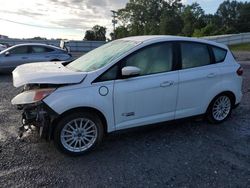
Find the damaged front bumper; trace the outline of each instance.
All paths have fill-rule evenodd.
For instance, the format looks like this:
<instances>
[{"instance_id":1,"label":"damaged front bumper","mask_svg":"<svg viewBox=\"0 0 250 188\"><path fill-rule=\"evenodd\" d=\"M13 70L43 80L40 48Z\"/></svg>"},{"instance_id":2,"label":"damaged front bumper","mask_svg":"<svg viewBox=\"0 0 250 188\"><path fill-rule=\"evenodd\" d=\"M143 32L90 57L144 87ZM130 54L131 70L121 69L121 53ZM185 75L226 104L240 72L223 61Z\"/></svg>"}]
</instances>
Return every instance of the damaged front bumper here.
<instances>
[{"instance_id":1,"label":"damaged front bumper","mask_svg":"<svg viewBox=\"0 0 250 188\"><path fill-rule=\"evenodd\" d=\"M22 116L22 126L19 131L23 131L27 130L23 127L28 126L30 127L32 125L38 128L40 136L41 137L50 140L51 138L53 129L52 124L54 120L58 117L58 114L45 104L45 103L41 101L36 103L23 105L17 105L18 110L22 110L23 111Z\"/></svg>"},{"instance_id":2,"label":"damaged front bumper","mask_svg":"<svg viewBox=\"0 0 250 188\"><path fill-rule=\"evenodd\" d=\"M25 85L23 91L16 96L11 100L11 103L16 106L18 107L16 108L23 111L22 116L22 126L20 129L20 138L23 134L23 132L27 130L26 127L32 128L31 127L31 125L38 127L39 131L41 137L48 139L52 138L51 137L52 131L52 123L54 119L59 115L51 109L47 104L43 102L44 97L45 98L55 91L57 87L53 87L55 86L50 84L50 85L46 84L42 85L36 84L32 84L28 85Z\"/></svg>"}]
</instances>

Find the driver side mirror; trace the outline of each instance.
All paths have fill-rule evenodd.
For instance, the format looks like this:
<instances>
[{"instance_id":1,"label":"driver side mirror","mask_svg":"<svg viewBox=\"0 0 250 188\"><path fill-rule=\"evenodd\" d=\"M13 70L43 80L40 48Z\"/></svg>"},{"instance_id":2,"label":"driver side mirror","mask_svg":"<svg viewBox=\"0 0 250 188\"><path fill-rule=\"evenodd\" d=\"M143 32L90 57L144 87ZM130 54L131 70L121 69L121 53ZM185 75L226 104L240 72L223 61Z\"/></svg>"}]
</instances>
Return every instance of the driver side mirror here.
<instances>
[{"instance_id":1,"label":"driver side mirror","mask_svg":"<svg viewBox=\"0 0 250 188\"><path fill-rule=\"evenodd\" d=\"M127 66L123 68L122 69L122 76L125 77L131 77L140 75L140 71L141 72L140 68L133 66Z\"/></svg>"},{"instance_id":2,"label":"driver side mirror","mask_svg":"<svg viewBox=\"0 0 250 188\"><path fill-rule=\"evenodd\" d=\"M6 56L9 56L10 54L10 52L8 51L7 52L6 51L4 55Z\"/></svg>"}]
</instances>

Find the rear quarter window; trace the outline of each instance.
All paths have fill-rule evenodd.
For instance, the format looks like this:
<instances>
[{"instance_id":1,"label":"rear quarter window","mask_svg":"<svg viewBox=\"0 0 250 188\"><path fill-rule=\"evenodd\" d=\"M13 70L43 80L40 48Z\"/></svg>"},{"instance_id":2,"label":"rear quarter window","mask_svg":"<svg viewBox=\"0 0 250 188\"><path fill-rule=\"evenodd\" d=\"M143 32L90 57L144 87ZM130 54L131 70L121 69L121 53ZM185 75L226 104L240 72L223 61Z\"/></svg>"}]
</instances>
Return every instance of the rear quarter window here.
<instances>
[{"instance_id":1,"label":"rear quarter window","mask_svg":"<svg viewBox=\"0 0 250 188\"><path fill-rule=\"evenodd\" d=\"M32 52L33 53L44 53L54 51L53 49L41 46L31 46Z\"/></svg>"},{"instance_id":2,"label":"rear quarter window","mask_svg":"<svg viewBox=\"0 0 250 188\"><path fill-rule=\"evenodd\" d=\"M50 48L46 48L46 52L50 52L55 51L54 49Z\"/></svg>"},{"instance_id":3,"label":"rear quarter window","mask_svg":"<svg viewBox=\"0 0 250 188\"><path fill-rule=\"evenodd\" d=\"M216 63L223 62L225 59L227 52L227 50L220 48L216 47L212 47L213 53L214 53L215 61Z\"/></svg>"}]
</instances>

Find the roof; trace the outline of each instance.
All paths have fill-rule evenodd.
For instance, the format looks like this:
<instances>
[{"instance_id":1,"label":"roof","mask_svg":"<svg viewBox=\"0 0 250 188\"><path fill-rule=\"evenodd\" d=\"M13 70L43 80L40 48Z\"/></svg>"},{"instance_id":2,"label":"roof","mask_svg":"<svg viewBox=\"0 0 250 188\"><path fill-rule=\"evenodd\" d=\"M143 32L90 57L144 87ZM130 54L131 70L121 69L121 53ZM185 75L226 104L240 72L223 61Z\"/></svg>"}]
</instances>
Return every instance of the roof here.
<instances>
[{"instance_id":1,"label":"roof","mask_svg":"<svg viewBox=\"0 0 250 188\"><path fill-rule=\"evenodd\" d=\"M44 44L42 43L23 43L21 44L14 45L0 52L0 54L4 54L5 52L17 47L22 46L42 46L51 48L59 50L64 50L56 46Z\"/></svg>"},{"instance_id":2,"label":"roof","mask_svg":"<svg viewBox=\"0 0 250 188\"><path fill-rule=\"evenodd\" d=\"M43 46L47 47L58 48L58 47L52 45L41 43L24 43L20 44L14 45L15 47L18 46Z\"/></svg>"},{"instance_id":3,"label":"roof","mask_svg":"<svg viewBox=\"0 0 250 188\"><path fill-rule=\"evenodd\" d=\"M214 42L209 40L202 39L202 38L184 37L180 36L164 35L146 35L142 36L136 36L128 37L120 39L121 40L127 40L139 42L152 42L169 41L184 41L199 42L213 45L218 46L223 48L227 48L227 46L223 44Z\"/></svg>"}]
</instances>

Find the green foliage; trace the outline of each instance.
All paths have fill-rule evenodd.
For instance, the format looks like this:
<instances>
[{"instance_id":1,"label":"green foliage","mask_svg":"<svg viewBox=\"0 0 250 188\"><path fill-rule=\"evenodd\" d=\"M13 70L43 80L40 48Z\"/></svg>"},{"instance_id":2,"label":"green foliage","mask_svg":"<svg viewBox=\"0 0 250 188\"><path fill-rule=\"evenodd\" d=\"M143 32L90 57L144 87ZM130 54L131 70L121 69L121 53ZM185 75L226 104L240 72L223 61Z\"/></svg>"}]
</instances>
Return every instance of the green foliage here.
<instances>
[{"instance_id":1,"label":"green foliage","mask_svg":"<svg viewBox=\"0 0 250 188\"><path fill-rule=\"evenodd\" d=\"M220 5L216 13L216 15L218 15L220 17L222 25L221 25L225 32L223 33L236 33L238 29L237 28L237 22L241 20L239 20L241 5L243 4L240 2L227 0L220 4Z\"/></svg>"},{"instance_id":2,"label":"green foliage","mask_svg":"<svg viewBox=\"0 0 250 188\"><path fill-rule=\"evenodd\" d=\"M218 35L222 34L222 31L221 30L217 30L217 26L211 23L210 23L204 27L200 29L195 29L192 36L195 37L200 37L207 36Z\"/></svg>"},{"instance_id":3,"label":"green foliage","mask_svg":"<svg viewBox=\"0 0 250 188\"><path fill-rule=\"evenodd\" d=\"M176 1L172 1L172 4L165 2L164 1L162 13L160 17L160 34L164 34L162 35L168 34L170 35L181 34L182 29L183 25L183 21L180 14L181 14L181 9L182 5L180 0Z\"/></svg>"},{"instance_id":4,"label":"green foliage","mask_svg":"<svg viewBox=\"0 0 250 188\"><path fill-rule=\"evenodd\" d=\"M160 17L161 16L163 0L131 0L125 5L127 6L123 9L118 10L118 18L129 33L129 35L140 35L153 34L157 34L159 33L159 29Z\"/></svg>"},{"instance_id":5,"label":"green foliage","mask_svg":"<svg viewBox=\"0 0 250 188\"><path fill-rule=\"evenodd\" d=\"M93 30L88 30L85 32L85 36L84 38L85 40L98 41L106 41L106 28L102 26L96 25L91 29Z\"/></svg>"},{"instance_id":6,"label":"green foliage","mask_svg":"<svg viewBox=\"0 0 250 188\"><path fill-rule=\"evenodd\" d=\"M94 31L90 30L88 30L85 32L85 36L84 39L87 40L91 40L91 41L95 40L95 35Z\"/></svg>"},{"instance_id":7,"label":"green foliage","mask_svg":"<svg viewBox=\"0 0 250 188\"><path fill-rule=\"evenodd\" d=\"M182 31L183 35L188 36L192 36L193 33L195 29L201 29L205 24L203 19L204 15L204 11L203 10L198 3L193 3L193 4L185 6L183 11L182 13L182 17L184 24Z\"/></svg>"},{"instance_id":8,"label":"green foliage","mask_svg":"<svg viewBox=\"0 0 250 188\"><path fill-rule=\"evenodd\" d=\"M129 36L129 32L127 28L124 26L120 26L115 29L115 34L114 38L123 38Z\"/></svg>"},{"instance_id":9,"label":"green foliage","mask_svg":"<svg viewBox=\"0 0 250 188\"><path fill-rule=\"evenodd\" d=\"M193 36L198 37L214 35L245 32L250 32L250 2L241 2L234 0L226 0L220 4L215 14L205 14L204 11L198 3L194 3L190 5L183 5L180 0L129 0L125 7L119 10L118 9L117 17L119 25L111 35L111 38L114 39L137 35L156 35L160 34L165 35L174 35ZM96 33L92 34L92 30L86 32L85 38L96 39Z\"/></svg>"},{"instance_id":10,"label":"green foliage","mask_svg":"<svg viewBox=\"0 0 250 188\"><path fill-rule=\"evenodd\" d=\"M229 48L233 51L250 51L250 43L242 43L244 44L230 45Z\"/></svg>"},{"instance_id":11,"label":"green foliage","mask_svg":"<svg viewBox=\"0 0 250 188\"><path fill-rule=\"evenodd\" d=\"M236 25L237 29L238 27L239 32L249 32L250 30L250 3L245 2L244 4L242 3L240 7L238 21Z\"/></svg>"}]
</instances>

